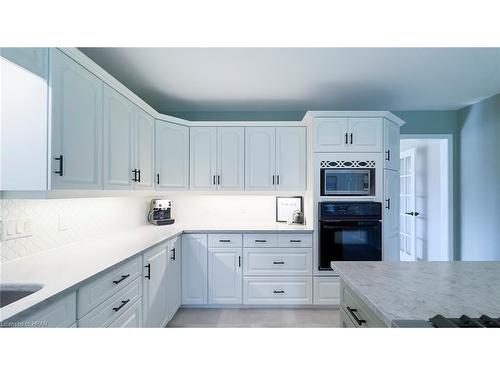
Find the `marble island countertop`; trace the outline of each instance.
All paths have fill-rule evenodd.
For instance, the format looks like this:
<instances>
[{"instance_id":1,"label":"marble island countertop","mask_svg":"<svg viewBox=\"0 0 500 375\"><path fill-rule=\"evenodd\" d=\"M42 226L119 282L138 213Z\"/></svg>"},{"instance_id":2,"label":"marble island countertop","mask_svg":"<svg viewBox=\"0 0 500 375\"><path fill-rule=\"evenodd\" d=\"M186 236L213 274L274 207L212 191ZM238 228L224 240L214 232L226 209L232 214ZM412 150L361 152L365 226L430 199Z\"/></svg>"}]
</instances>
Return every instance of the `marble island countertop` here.
<instances>
[{"instance_id":1,"label":"marble island countertop","mask_svg":"<svg viewBox=\"0 0 500 375\"><path fill-rule=\"evenodd\" d=\"M20 299L0 309L0 322L13 317L65 291L76 288L92 277L136 255L159 243L184 233L250 233L269 232L292 233L310 233L314 231L311 227L300 225L274 224L266 225L244 224L226 225L184 224L176 223L166 226L142 225L136 229L93 238L87 241L67 245L42 252L26 257L0 264L0 283L5 285L20 284L43 284L42 289L26 297Z\"/></svg>"},{"instance_id":2,"label":"marble island countertop","mask_svg":"<svg viewBox=\"0 0 500 375\"><path fill-rule=\"evenodd\" d=\"M460 317L463 313L474 318L484 314L494 317L500 317L500 261L484 262L456 262L331 262L332 267L346 284L354 291L373 312L389 326L395 320L426 320L438 314L453 318Z\"/></svg>"}]
</instances>

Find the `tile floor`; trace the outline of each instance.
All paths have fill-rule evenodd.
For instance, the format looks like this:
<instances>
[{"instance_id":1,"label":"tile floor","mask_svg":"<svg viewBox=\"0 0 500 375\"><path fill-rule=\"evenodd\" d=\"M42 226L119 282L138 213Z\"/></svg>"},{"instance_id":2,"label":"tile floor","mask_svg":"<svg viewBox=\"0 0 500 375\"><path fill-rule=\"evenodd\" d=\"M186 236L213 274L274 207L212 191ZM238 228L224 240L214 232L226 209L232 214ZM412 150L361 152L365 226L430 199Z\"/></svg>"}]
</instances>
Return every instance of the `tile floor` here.
<instances>
[{"instance_id":1,"label":"tile floor","mask_svg":"<svg viewBox=\"0 0 500 375\"><path fill-rule=\"evenodd\" d=\"M318 328L335 327L339 327L339 310L334 308L328 309L319 309L315 308L303 309L292 309L288 308L278 309L258 309L254 308L242 309L217 309L195 308L181 308L169 323L166 328L190 327L194 328L211 327L239 327L243 328L246 327L287 327L291 328L296 327Z\"/></svg>"}]
</instances>

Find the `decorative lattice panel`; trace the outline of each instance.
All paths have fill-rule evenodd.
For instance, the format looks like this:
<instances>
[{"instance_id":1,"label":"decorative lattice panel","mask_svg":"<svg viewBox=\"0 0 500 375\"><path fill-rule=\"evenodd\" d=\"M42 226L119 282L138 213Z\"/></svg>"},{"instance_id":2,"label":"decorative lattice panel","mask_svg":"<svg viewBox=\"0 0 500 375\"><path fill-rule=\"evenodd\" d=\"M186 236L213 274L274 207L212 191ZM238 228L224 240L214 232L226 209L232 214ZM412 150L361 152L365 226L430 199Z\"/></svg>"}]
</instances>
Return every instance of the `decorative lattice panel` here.
<instances>
[{"instance_id":1,"label":"decorative lattice panel","mask_svg":"<svg viewBox=\"0 0 500 375\"><path fill-rule=\"evenodd\" d=\"M355 160L351 161L347 160L331 160L327 161L321 161L320 163L320 167L323 168L374 168L375 166L375 161L371 160L372 161L361 161Z\"/></svg>"}]
</instances>

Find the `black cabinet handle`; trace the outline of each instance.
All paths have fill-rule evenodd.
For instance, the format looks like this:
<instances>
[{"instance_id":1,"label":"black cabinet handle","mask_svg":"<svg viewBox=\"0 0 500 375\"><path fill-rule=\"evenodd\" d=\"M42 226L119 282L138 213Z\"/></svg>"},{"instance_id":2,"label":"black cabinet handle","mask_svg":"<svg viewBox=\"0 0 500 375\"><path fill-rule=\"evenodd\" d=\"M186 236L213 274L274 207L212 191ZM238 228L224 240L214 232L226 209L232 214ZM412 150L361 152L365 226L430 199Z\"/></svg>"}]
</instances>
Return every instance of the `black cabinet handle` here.
<instances>
[{"instance_id":1,"label":"black cabinet handle","mask_svg":"<svg viewBox=\"0 0 500 375\"><path fill-rule=\"evenodd\" d=\"M386 152L386 156L385 160L388 161L390 161L390 150L387 150Z\"/></svg>"},{"instance_id":2,"label":"black cabinet handle","mask_svg":"<svg viewBox=\"0 0 500 375\"><path fill-rule=\"evenodd\" d=\"M283 290L274 290L273 293L276 294L285 294L285 291Z\"/></svg>"},{"instance_id":3,"label":"black cabinet handle","mask_svg":"<svg viewBox=\"0 0 500 375\"><path fill-rule=\"evenodd\" d=\"M160 182L160 175L158 172L157 177L157 183L159 186Z\"/></svg>"},{"instance_id":4,"label":"black cabinet handle","mask_svg":"<svg viewBox=\"0 0 500 375\"><path fill-rule=\"evenodd\" d=\"M295 240L291 239L290 242L293 243L300 243L303 241L299 240Z\"/></svg>"},{"instance_id":5,"label":"black cabinet handle","mask_svg":"<svg viewBox=\"0 0 500 375\"><path fill-rule=\"evenodd\" d=\"M405 212L406 215L417 216L419 216L419 212Z\"/></svg>"},{"instance_id":6,"label":"black cabinet handle","mask_svg":"<svg viewBox=\"0 0 500 375\"><path fill-rule=\"evenodd\" d=\"M231 241L227 239L220 239L219 242L222 243L228 243Z\"/></svg>"},{"instance_id":7,"label":"black cabinet handle","mask_svg":"<svg viewBox=\"0 0 500 375\"><path fill-rule=\"evenodd\" d=\"M133 169L132 171L134 175L132 179L133 182L138 182L137 177L137 169Z\"/></svg>"},{"instance_id":8,"label":"black cabinet handle","mask_svg":"<svg viewBox=\"0 0 500 375\"><path fill-rule=\"evenodd\" d=\"M275 175L273 175L272 178L272 185L275 185Z\"/></svg>"},{"instance_id":9,"label":"black cabinet handle","mask_svg":"<svg viewBox=\"0 0 500 375\"><path fill-rule=\"evenodd\" d=\"M254 241L257 243L263 243L267 242L267 240L263 240L257 239Z\"/></svg>"},{"instance_id":10,"label":"black cabinet handle","mask_svg":"<svg viewBox=\"0 0 500 375\"><path fill-rule=\"evenodd\" d=\"M216 177L217 176L213 175L213 185L216 185Z\"/></svg>"},{"instance_id":11,"label":"black cabinet handle","mask_svg":"<svg viewBox=\"0 0 500 375\"><path fill-rule=\"evenodd\" d=\"M280 183L280 175L277 175L276 177L277 181L277 185L281 184Z\"/></svg>"},{"instance_id":12,"label":"black cabinet handle","mask_svg":"<svg viewBox=\"0 0 500 375\"><path fill-rule=\"evenodd\" d=\"M63 176L63 155L59 155L59 157L57 157L53 158L57 161L59 161L59 169L58 171L54 171L54 173L60 175L58 176Z\"/></svg>"},{"instance_id":13,"label":"black cabinet handle","mask_svg":"<svg viewBox=\"0 0 500 375\"><path fill-rule=\"evenodd\" d=\"M345 133L345 144L348 144L348 133Z\"/></svg>"},{"instance_id":14,"label":"black cabinet handle","mask_svg":"<svg viewBox=\"0 0 500 375\"><path fill-rule=\"evenodd\" d=\"M388 209L390 209L390 198L385 200L387 203L385 208Z\"/></svg>"},{"instance_id":15,"label":"black cabinet handle","mask_svg":"<svg viewBox=\"0 0 500 375\"><path fill-rule=\"evenodd\" d=\"M113 282L115 285L120 283L130 276L130 274L126 274L128 275L122 275L120 279L118 280L113 281Z\"/></svg>"},{"instance_id":16,"label":"black cabinet handle","mask_svg":"<svg viewBox=\"0 0 500 375\"><path fill-rule=\"evenodd\" d=\"M114 311L117 312L123 308L129 301L130 303L130 299L126 299L128 300L123 300L121 301L121 305L118 307L113 308Z\"/></svg>"},{"instance_id":17,"label":"black cabinet handle","mask_svg":"<svg viewBox=\"0 0 500 375\"><path fill-rule=\"evenodd\" d=\"M151 267L150 269L151 265L149 264L148 264L144 267L147 268L148 272L146 276L145 277L145 278L150 279L151 279Z\"/></svg>"},{"instance_id":18,"label":"black cabinet handle","mask_svg":"<svg viewBox=\"0 0 500 375\"><path fill-rule=\"evenodd\" d=\"M141 170L140 169L136 170L138 171L138 181L136 181L140 183L141 181Z\"/></svg>"},{"instance_id":19,"label":"black cabinet handle","mask_svg":"<svg viewBox=\"0 0 500 375\"><path fill-rule=\"evenodd\" d=\"M362 319L359 319L357 315L356 316L357 309L353 309L348 306L346 306L347 309L351 315L355 320L357 324L361 326L362 324L366 323L366 320Z\"/></svg>"},{"instance_id":20,"label":"black cabinet handle","mask_svg":"<svg viewBox=\"0 0 500 375\"><path fill-rule=\"evenodd\" d=\"M353 144L353 133L350 133L350 144Z\"/></svg>"},{"instance_id":21,"label":"black cabinet handle","mask_svg":"<svg viewBox=\"0 0 500 375\"><path fill-rule=\"evenodd\" d=\"M175 261L176 259L176 251L175 247L171 249L171 251L172 255L170 259Z\"/></svg>"},{"instance_id":22,"label":"black cabinet handle","mask_svg":"<svg viewBox=\"0 0 500 375\"><path fill-rule=\"evenodd\" d=\"M273 261L273 264L276 265L283 265L286 263L283 261Z\"/></svg>"},{"instance_id":23,"label":"black cabinet handle","mask_svg":"<svg viewBox=\"0 0 500 375\"><path fill-rule=\"evenodd\" d=\"M220 175L218 175L217 178L217 184L220 185Z\"/></svg>"},{"instance_id":24,"label":"black cabinet handle","mask_svg":"<svg viewBox=\"0 0 500 375\"><path fill-rule=\"evenodd\" d=\"M238 259L238 265L241 269L241 256L239 256Z\"/></svg>"}]
</instances>

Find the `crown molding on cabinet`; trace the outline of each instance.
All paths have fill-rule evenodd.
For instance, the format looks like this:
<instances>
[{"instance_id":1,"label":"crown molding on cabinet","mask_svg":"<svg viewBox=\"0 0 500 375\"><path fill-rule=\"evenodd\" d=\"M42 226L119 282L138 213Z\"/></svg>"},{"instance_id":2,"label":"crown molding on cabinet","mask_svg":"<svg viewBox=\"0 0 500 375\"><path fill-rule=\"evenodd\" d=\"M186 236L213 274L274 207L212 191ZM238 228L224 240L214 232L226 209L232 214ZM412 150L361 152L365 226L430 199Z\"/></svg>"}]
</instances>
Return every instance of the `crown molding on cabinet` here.
<instances>
[{"instance_id":1,"label":"crown molding on cabinet","mask_svg":"<svg viewBox=\"0 0 500 375\"><path fill-rule=\"evenodd\" d=\"M335 118L333 117L360 118L368 117L381 118L385 118L393 122L399 126L406 124L403 120L388 111L307 111L302 121L303 122L309 125L313 123L314 118L322 117Z\"/></svg>"}]
</instances>

